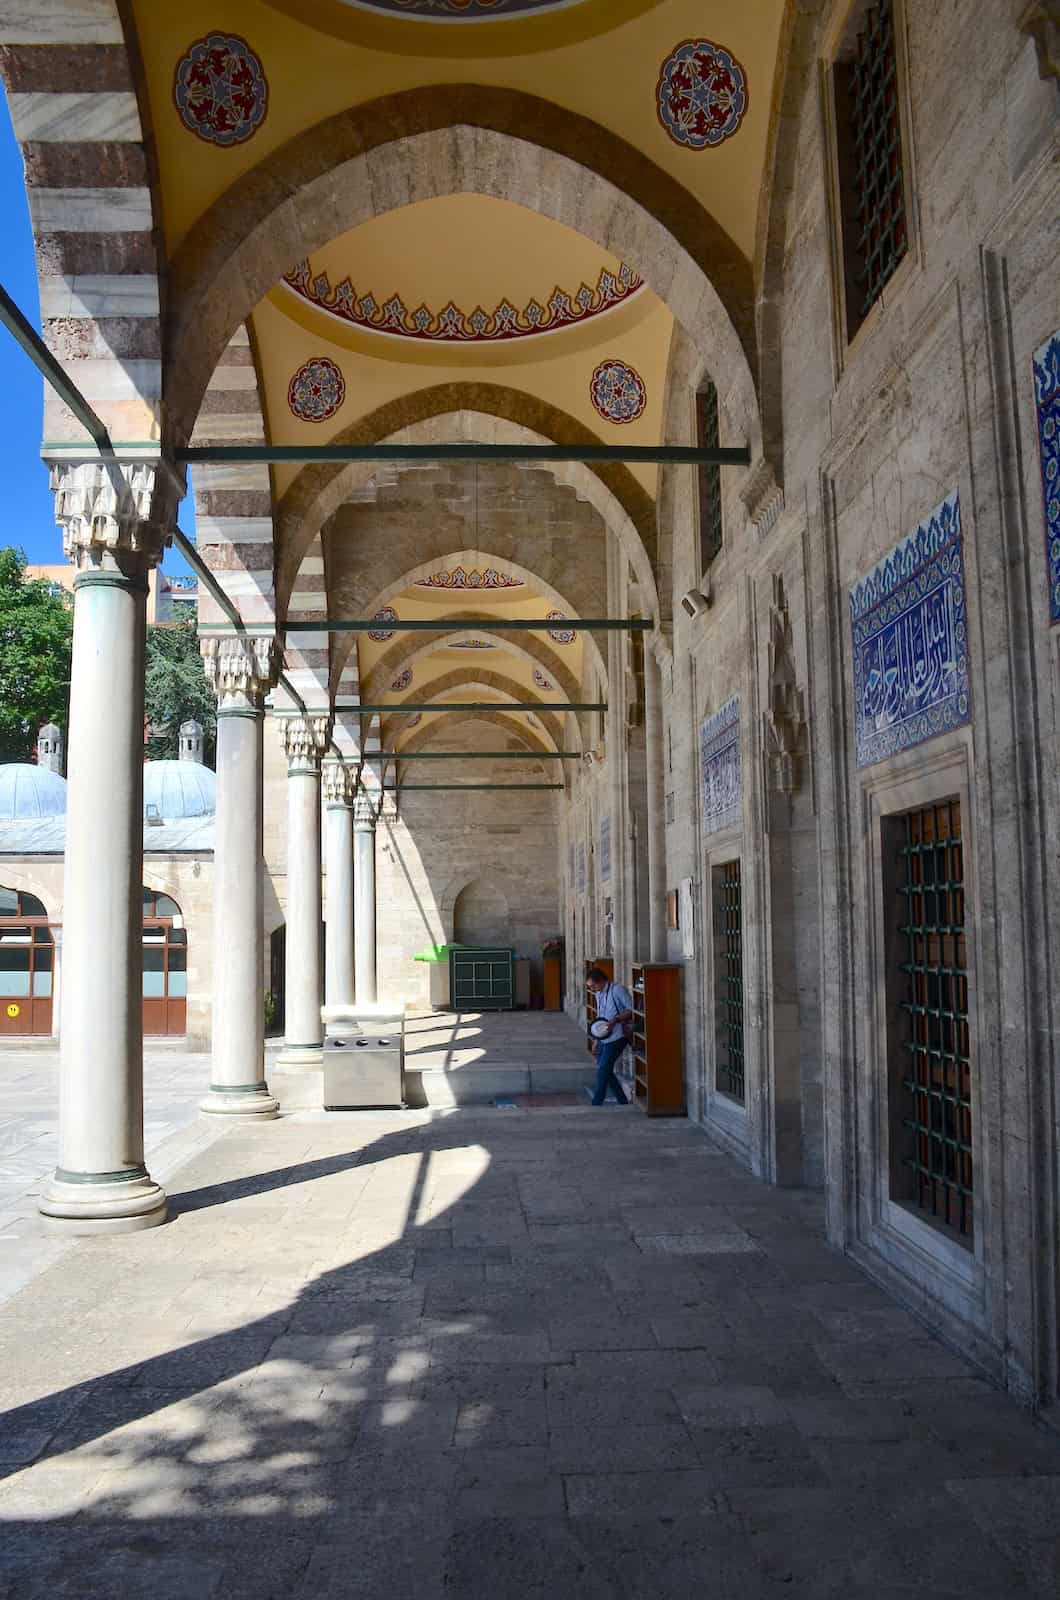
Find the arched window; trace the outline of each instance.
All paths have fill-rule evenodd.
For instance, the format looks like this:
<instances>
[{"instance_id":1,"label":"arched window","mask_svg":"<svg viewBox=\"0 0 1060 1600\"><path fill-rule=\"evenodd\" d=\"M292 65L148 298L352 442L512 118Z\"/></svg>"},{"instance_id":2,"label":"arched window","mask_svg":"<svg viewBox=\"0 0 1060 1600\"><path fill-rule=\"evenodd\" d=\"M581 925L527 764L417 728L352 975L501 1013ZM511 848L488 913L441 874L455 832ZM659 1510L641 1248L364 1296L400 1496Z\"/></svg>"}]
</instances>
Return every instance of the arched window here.
<instances>
[{"instance_id":1,"label":"arched window","mask_svg":"<svg viewBox=\"0 0 1060 1600\"><path fill-rule=\"evenodd\" d=\"M9 887L0 887L0 1032L12 1034L48 1034L51 1030L51 1007L54 973L54 939L43 903L35 895Z\"/></svg>"},{"instance_id":2,"label":"arched window","mask_svg":"<svg viewBox=\"0 0 1060 1600\"><path fill-rule=\"evenodd\" d=\"M172 897L143 886L143 1023L145 1035L183 1034L186 1030L187 965L187 936L180 906Z\"/></svg>"}]
</instances>

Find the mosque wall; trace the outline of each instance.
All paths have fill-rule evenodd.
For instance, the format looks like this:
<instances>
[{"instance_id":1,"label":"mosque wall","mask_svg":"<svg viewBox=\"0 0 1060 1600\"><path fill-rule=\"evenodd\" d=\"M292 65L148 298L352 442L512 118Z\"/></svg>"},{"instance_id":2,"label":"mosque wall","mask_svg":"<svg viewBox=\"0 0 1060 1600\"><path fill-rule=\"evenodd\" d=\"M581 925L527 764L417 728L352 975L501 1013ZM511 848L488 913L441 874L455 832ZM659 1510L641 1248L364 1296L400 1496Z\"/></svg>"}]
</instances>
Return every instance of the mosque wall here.
<instances>
[{"instance_id":1,"label":"mosque wall","mask_svg":"<svg viewBox=\"0 0 1060 1600\"><path fill-rule=\"evenodd\" d=\"M686 618L679 596L701 583L694 481L688 470L668 473L661 497L673 567L673 649L661 671L667 748L667 887L691 878L697 925L687 956L684 930L670 932L670 958L685 961L685 1042L689 1111L764 1178L825 1186L831 1238L1011 1387L1027 1396L1056 1388L1056 1111L1057 769L1058 628L1052 624L1033 360L1060 325L1057 97L1010 5L986 5L972 39L954 9L905 6L912 247L876 309L849 345L834 321L828 136L819 71L806 73L784 247L780 363L784 414L783 511L754 524L740 496L740 474L723 471L724 548L708 570L713 603L703 617ZM955 825L958 804L962 849L946 854L947 871L964 868L969 1074L960 1095L966 1220L931 1215L911 1196L904 1162L902 1029L899 858L913 812ZM744 1102L718 1088L725 1031L719 1007L718 927L724 870L738 859L742 879ZM667 440L691 441L696 365L672 361ZM887 672L910 675L924 715L897 731L882 702ZM913 648L909 661L887 654L901 634ZM735 431L722 410L722 443Z\"/></svg>"}]
</instances>

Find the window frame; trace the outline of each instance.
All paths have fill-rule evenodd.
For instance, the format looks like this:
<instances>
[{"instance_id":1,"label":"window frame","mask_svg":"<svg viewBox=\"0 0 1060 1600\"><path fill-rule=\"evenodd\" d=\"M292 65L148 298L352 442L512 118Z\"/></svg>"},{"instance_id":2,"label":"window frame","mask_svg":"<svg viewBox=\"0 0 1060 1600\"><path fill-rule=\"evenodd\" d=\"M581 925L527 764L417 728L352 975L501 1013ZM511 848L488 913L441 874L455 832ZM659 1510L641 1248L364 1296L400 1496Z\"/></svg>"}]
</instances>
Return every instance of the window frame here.
<instances>
[{"instance_id":1,"label":"window frame","mask_svg":"<svg viewBox=\"0 0 1060 1600\"><path fill-rule=\"evenodd\" d=\"M847 275L839 153L839 135L834 74L836 62L852 28L875 0L838 0L825 35L819 66L821 106L824 127L829 251L832 285L833 350L836 382L879 325L891 305L903 295L921 267L919 216L916 203L916 168L909 84L909 53L905 0L891 0L896 58L896 79L907 245L906 254L853 333L848 334Z\"/></svg>"},{"instance_id":2,"label":"window frame","mask_svg":"<svg viewBox=\"0 0 1060 1600\"><path fill-rule=\"evenodd\" d=\"M696 538L695 557L697 580L702 581L722 555L725 548L725 522L723 490L720 466L701 462L694 470L694 511ZM696 447L702 447L703 439L700 423L700 402L709 391L713 392L717 418L717 435L720 444L722 429L720 396L711 374L705 370L692 394L692 436ZM704 498L703 485L705 473L713 471L717 506L718 536L717 547L709 557L705 553L703 518Z\"/></svg>"}]
</instances>

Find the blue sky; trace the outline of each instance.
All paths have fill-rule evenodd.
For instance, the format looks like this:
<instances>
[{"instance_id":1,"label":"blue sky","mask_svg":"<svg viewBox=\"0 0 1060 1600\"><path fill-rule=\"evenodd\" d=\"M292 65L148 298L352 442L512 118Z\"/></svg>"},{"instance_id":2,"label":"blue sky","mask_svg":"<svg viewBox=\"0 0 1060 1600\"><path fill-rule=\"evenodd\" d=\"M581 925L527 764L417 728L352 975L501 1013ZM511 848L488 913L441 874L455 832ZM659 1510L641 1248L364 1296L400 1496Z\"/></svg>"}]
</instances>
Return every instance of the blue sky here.
<instances>
[{"instance_id":1,"label":"blue sky","mask_svg":"<svg viewBox=\"0 0 1060 1600\"><path fill-rule=\"evenodd\" d=\"M43 381L34 366L4 328L0 327L0 420L2 424L0 458L4 490L0 520L0 545L21 545L32 563L58 563L64 559L60 531L54 522L54 501L48 487L48 472L39 458L43 411ZM5 95L0 91L0 248L0 282L39 331L39 305L32 238L20 153L12 131ZM192 537L194 533L193 503L189 493L179 510L180 527ZM164 563L165 572L184 573L189 568L173 551L168 551Z\"/></svg>"}]
</instances>

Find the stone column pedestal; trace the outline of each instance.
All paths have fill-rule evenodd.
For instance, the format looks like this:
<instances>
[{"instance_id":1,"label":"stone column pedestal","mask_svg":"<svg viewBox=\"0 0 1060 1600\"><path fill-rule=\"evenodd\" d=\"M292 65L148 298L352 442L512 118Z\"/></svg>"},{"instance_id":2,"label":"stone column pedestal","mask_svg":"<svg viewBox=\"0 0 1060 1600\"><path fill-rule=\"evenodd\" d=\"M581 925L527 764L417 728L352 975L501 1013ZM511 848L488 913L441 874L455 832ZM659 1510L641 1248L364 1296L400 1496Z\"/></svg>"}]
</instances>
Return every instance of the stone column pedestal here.
<instances>
[{"instance_id":1,"label":"stone column pedestal","mask_svg":"<svg viewBox=\"0 0 1060 1600\"><path fill-rule=\"evenodd\" d=\"M377 1000L375 843L376 813L370 799L361 793L356 799L354 807L355 859L355 981L357 1005L374 1004Z\"/></svg>"},{"instance_id":2,"label":"stone column pedestal","mask_svg":"<svg viewBox=\"0 0 1060 1600\"><path fill-rule=\"evenodd\" d=\"M263 794L262 789L264 699L274 680L279 655L275 639L204 638L202 648L206 672L218 696L217 747L217 801L214 858L214 977L211 1084L200 1110L212 1115L267 1119L277 1116L279 1105L268 1089L264 1069L264 978Z\"/></svg>"},{"instance_id":3,"label":"stone column pedestal","mask_svg":"<svg viewBox=\"0 0 1060 1600\"><path fill-rule=\"evenodd\" d=\"M321 882L321 755L328 742L329 718L324 714L286 718L284 725L285 746L288 758L288 810L285 975L285 1041L278 1065L312 1067L321 1065L323 1042L321 964L322 889Z\"/></svg>"},{"instance_id":4,"label":"stone column pedestal","mask_svg":"<svg viewBox=\"0 0 1060 1600\"><path fill-rule=\"evenodd\" d=\"M144 1164L143 1115L142 948L144 658L148 577L161 555L172 510L172 485L157 464L119 468L95 462L59 466L52 475L67 554L76 563L64 887L59 1163L39 1202L49 1229L77 1234L125 1232L154 1226L166 1219L166 1198Z\"/></svg>"}]
</instances>

